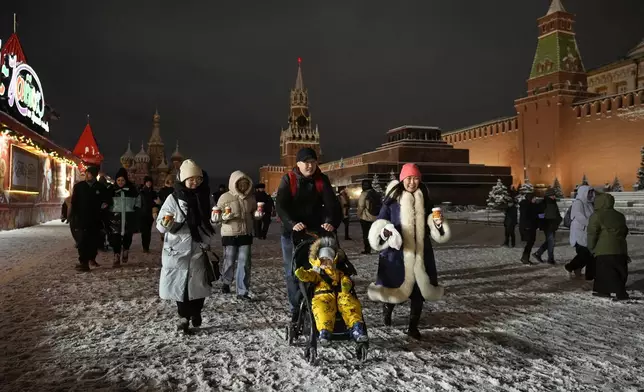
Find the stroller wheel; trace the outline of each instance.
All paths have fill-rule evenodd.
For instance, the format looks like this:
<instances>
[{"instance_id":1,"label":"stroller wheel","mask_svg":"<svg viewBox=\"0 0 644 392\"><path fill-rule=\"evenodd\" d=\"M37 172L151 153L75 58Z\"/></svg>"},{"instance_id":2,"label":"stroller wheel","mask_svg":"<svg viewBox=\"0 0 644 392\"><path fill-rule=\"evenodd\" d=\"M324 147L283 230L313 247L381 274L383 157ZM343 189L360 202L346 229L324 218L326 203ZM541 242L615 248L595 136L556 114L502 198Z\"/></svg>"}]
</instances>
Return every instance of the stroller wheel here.
<instances>
[{"instance_id":1,"label":"stroller wheel","mask_svg":"<svg viewBox=\"0 0 644 392\"><path fill-rule=\"evenodd\" d=\"M306 359L308 363L313 364L314 364L317 358L317 349L314 347L306 346L304 358Z\"/></svg>"},{"instance_id":2,"label":"stroller wheel","mask_svg":"<svg viewBox=\"0 0 644 392\"><path fill-rule=\"evenodd\" d=\"M356 347L356 355L358 360L363 362L366 361L367 357L368 349L368 345L364 343L358 343Z\"/></svg>"}]
</instances>

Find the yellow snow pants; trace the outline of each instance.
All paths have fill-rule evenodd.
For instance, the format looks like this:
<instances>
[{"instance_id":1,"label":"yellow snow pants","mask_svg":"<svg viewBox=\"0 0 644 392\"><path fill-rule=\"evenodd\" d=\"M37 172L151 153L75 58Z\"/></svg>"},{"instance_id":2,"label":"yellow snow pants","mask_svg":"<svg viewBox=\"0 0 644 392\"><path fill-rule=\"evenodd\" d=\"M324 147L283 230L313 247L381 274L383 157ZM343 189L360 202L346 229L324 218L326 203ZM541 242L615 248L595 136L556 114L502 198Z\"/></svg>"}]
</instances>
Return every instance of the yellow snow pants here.
<instances>
[{"instance_id":1,"label":"yellow snow pants","mask_svg":"<svg viewBox=\"0 0 644 392\"><path fill-rule=\"evenodd\" d=\"M339 310L347 328L351 328L356 322L362 322L363 320L360 301L355 296L350 293L341 293L324 293L314 294L312 301L312 310L316 325L318 331L325 330L333 332L335 324L336 312Z\"/></svg>"}]
</instances>

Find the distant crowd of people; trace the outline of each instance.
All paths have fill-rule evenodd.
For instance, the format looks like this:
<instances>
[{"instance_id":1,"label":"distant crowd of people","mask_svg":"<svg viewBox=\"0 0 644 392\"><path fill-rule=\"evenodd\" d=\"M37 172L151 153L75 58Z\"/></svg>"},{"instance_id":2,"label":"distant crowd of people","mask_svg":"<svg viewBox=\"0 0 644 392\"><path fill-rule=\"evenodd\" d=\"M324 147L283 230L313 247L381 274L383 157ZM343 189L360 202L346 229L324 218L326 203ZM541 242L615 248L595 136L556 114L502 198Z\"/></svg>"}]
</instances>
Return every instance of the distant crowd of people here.
<instances>
[{"instance_id":1,"label":"distant crowd of people","mask_svg":"<svg viewBox=\"0 0 644 392\"><path fill-rule=\"evenodd\" d=\"M564 266L568 273L581 278L583 269L586 280L593 281L593 295L601 297L611 297L611 292L616 294L615 300L624 300L629 298L626 289L629 261L626 237L629 232L624 215L614 209L615 199L608 193L596 193L595 189L587 185L580 185L576 190L573 202L563 218L558 207L554 189L548 187L542 200L538 202L534 193L528 193L519 204L519 218L517 219L516 193L512 192L505 210L505 237L504 246L515 247L515 229L518 221L521 239L525 244L521 260L524 264L532 264L530 257L539 229L544 233L544 242L531 256L540 263L556 264L554 253L556 242L556 234L562 223L569 228L569 244L575 248L576 256ZM542 258L547 251L547 261Z\"/></svg>"}]
</instances>

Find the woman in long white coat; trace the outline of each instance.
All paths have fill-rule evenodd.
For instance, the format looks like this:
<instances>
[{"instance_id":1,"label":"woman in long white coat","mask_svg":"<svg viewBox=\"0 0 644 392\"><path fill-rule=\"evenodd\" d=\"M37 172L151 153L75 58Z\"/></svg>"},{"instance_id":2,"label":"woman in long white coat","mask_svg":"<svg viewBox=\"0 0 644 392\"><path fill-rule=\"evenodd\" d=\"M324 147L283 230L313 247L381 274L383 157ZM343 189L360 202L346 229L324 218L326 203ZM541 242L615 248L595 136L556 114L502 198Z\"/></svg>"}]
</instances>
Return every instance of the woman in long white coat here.
<instances>
[{"instance_id":1,"label":"woman in long white coat","mask_svg":"<svg viewBox=\"0 0 644 392\"><path fill-rule=\"evenodd\" d=\"M185 160L180 167L179 180L172 195L167 197L157 217L157 229L165 235L162 254L162 267L159 288L159 294L162 299L177 301L178 311L181 320L177 328L185 333L189 333L189 321L195 327L199 327L202 322L201 312L206 298L211 294L211 283L207 267L209 262L205 250L209 249L210 243L214 230L210 222L210 189L202 171L192 160Z\"/></svg>"}]
</instances>

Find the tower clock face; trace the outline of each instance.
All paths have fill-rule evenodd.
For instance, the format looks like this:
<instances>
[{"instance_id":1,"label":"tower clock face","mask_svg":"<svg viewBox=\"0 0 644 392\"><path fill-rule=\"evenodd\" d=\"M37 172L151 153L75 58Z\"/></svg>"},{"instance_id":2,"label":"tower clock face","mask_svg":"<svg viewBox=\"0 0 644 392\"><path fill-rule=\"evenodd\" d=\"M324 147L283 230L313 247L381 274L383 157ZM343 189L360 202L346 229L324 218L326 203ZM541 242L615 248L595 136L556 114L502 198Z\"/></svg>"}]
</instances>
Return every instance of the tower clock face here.
<instances>
[{"instance_id":1,"label":"tower clock face","mask_svg":"<svg viewBox=\"0 0 644 392\"><path fill-rule=\"evenodd\" d=\"M306 126L308 123L308 119L304 116L299 116L297 119L297 125L301 127Z\"/></svg>"}]
</instances>

